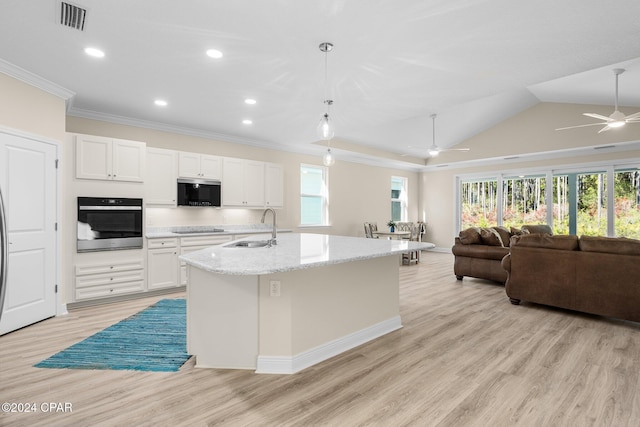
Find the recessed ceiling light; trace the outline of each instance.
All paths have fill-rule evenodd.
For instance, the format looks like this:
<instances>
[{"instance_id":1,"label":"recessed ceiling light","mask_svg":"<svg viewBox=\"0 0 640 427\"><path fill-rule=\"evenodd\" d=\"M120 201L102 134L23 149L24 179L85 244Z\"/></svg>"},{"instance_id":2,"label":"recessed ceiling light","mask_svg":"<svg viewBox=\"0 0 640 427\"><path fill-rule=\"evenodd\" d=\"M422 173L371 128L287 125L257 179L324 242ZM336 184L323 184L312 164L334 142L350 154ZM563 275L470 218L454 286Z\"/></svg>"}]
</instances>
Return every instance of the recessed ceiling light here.
<instances>
[{"instance_id":1,"label":"recessed ceiling light","mask_svg":"<svg viewBox=\"0 0 640 427\"><path fill-rule=\"evenodd\" d=\"M223 57L223 53L220 51L216 49L210 49L206 51L206 54L210 57L216 59L222 58Z\"/></svg>"},{"instance_id":2,"label":"recessed ceiling light","mask_svg":"<svg viewBox=\"0 0 640 427\"><path fill-rule=\"evenodd\" d=\"M88 47L84 50L86 54L91 56L101 58L105 56L105 53L101 50L96 48Z\"/></svg>"},{"instance_id":3,"label":"recessed ceiling light","mask_svg":"<svg viewBox=\"0 0 640 427\"><path fill-rule=\"evenodd\" d=\"M164 107L168 105L167 101L160 99L156 99L154 102L155 105L158 106Z\"/></svg>"},{"instance_id":4,"label":"recessed ceiling light","mask_svg":"<svg viewBox=\"0 0 640 427\"><path fill-rule=\"evenodd\" d=\"M258 102L255 99L247 98L244 102L249 105L254 105Z\"/></svg>"},{"instance_id":5,"label":"recessed ceiling light","mask_svg":"<svg viewBox=\"0 0 640 427\"><path fill-rule=\"evenodd\" d=\"M241 122L246 125L251 125L253 123L252 120L246 119Z\"/></svg>"}]
</instances>

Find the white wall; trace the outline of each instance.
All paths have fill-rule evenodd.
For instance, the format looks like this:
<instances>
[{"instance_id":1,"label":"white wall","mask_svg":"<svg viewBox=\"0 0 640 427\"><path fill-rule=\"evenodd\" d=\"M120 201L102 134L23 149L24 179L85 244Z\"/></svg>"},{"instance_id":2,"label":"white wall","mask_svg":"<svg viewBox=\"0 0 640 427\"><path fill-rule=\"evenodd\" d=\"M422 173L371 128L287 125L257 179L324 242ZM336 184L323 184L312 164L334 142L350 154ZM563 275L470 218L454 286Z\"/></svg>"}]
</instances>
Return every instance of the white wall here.
<instances>
[{"instance_id":1,"label":"white wall","mask_svg":"<svg viewBox=\"0 0 640 427\"><path fill-rule=\"evenodd\" d=\"M45 139L59 142L63 154L69 149L64 143L65 135L65 100L58 96L23 82L4 73L0 73L0 126L17 130L32 135L44 137ZM61 266L70 263L69 252L64 234L64 230L60 230ZM69 212L63 208L59 208L60 217L58 221L63 225ZM60 299L64 302L67 297L65 293L65 286L60 286ZM64 185L59 190L63 199L66 195ZM59 273L64 276L62 269ZM65 179L61 177L61 182Z\"/></svg>"}]
</instances>

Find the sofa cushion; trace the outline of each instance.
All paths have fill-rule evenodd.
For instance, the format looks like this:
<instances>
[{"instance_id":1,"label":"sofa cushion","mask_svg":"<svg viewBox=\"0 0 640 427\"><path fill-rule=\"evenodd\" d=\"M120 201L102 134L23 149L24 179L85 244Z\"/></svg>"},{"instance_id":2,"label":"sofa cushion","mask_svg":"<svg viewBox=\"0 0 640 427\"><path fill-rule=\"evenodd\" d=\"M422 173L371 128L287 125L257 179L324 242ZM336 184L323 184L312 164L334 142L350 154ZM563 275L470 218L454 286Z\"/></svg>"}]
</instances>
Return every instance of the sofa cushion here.
<instances>
[{"instance_id":1,"label":"sofa cushion","mask_svg":"<svg viewBox=\"0 0 640 427\"><path fill-rule=\"evenodd\" d=\"M503 247L508 247L510 243L510 239L511 235L510 231L506 227L500 226L495 226L497 227L492 227L500 236L502 243Z\"/></svg>"},{"instance_id":2,"label":"sofa cushion","mask_svg":"<svg viewBox=\"0 0 640 427\"><path fill-rule=\"evenodd\" d=\"M529 234L525 235L512 236L510 246L512 247L516 246L527 247L532 247L565 250L578 250L579 246L578 237L574 235L560 235L538 234Z\"/></svg>"},{"instance_id":3,"label":"sofa cushion","mask_svg":"<svg viewBox=\"0 0 640 427\"><path fill-rule=\"evenodd\" d=\"M499 246L477 245L454 245L452 248L452 253L457 257L492 260L500 261L503 257L509 253L509 248Z\"/></svg>"},{"instance_id":4,"label":"sofa cushion","mask_svg":"<svg viewBox=\"0 0 640 427\"><path fill-rule=\"evenodd\" d=\"M481 228L480 235L482 243L489 246L498 246L503 247L504 245L501 238L499 233L495 229L491 228Z\"/></svg>"},{"instance_id":5,"label":"sofa cushion","mask_svg":"<svg viewBox=\"0 0 640 427\"><path fill-rule=\"evenodd\" d=\"M459 236L460 242L467 245L474 244L483 244L480 235L480 228L476 227L472 227L464 230L460 231Z\"/></svg>"},{"instance_id":6,"label":"sofa cushion","mask_svg":"<svg viewBox=\"0 0 640 427\"><path fill-rule=\"evenodd\" d=\"M522 230L526 230L527 231L531 234L553 234L553 231L549 225L543 224L537 224L535 225L524 225L522 226Z\"/></svg>"},{"instance_id":7,"label":"sofa cushion","mask_svg":"<svg viewBox=\"0 0 640 427\"><path fill-rule=\"evenodd\" d=\"M610 237L581 236L579 242L580 250L586 252L596 252L617 254L624 255L640 255L640 240L632 239L621 237L616 238Z\"/></svg>"}]
</instances>

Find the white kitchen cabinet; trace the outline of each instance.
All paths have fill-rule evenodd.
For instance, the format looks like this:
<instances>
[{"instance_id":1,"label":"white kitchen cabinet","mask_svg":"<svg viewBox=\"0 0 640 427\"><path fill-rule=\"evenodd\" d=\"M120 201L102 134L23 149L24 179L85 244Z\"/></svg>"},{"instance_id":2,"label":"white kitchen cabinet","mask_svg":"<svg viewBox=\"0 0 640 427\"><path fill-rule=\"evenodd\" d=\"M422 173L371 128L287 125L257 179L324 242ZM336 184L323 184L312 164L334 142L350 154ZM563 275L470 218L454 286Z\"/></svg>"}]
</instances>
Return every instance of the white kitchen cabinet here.
<instances>
[{"instance_id":1,"label":"white kitchen cabinet","mask_svg":"<svg viewBox=\"0 0 640 427\"><path fill-rule=\"evenodd\" d=\"M142 292L145 290L145 280L144 259L141 257L132 257L134 258L106 260L97 262L77 263L75 267L75 300L80 301L90 299Z\"/></svg>"},{"instance_id":2,"label":"white kitchen cabinet","mask_svg":"<svg viewBox=\"0 0 640 427\"><path fill-rule=\"evenodd\" d=\"M224 158L223 163L222 194L222 206L249 207L263 207L265 204L265 188L264 184L265 172L265 162L233 158Z\"/></svg>"},{"instance_id":3,"label":"white kitchen cabinet","mask_svg":"<svg viewBox=\"0 0 640 427\"><path fill-rule=\"evenodd\" d=\"M176 207L177 179L177 152L173 150L160 149L154 148L147 148L146 153L145 203L149 206L158 207Z\"/></svg>"},{"instance_id":4,"label":"white kitchen cabinet","mask_svg":"<svg viewBox=\"0 0 640 427\"><path fill-rule=\"evenodd\" d=\"M284 206L284 178L282 165L273 163L265 163L265 207L279 208Z\"/></svg>"},{"instance_id":5,"label":"white kitchen cabinet","mask_svg":"<svg viewBox=\"0 0 640 427\"><path fill-rule=\"evenodd\" d=\"M85 179L143 182L145 173L145 160L146 144L141 142L86 135L76 135L76 178Z\"/></svg>"},{"instance_id":6,"label":"white kitchen cabinet","mask_svg":"<svg viewBox=\"0 0 640 427\"><path fill-rule=\"evenodd\" d=\"M178 173L180 178L196 178L220 180L222 176L222 158L216 156L187 152L179 152L179 162Z\"/></svg>"},{"instance_id":7,"label":"white kitchen cabinet","mask_svg":"<svg viewBox=\"0 0 640 427\"><path fill-rule=\"evenodd\" d=\"M152 290L169 288L179 286L178 277L179 270L178 251L178 238L162 238L160 239L148 239L147 266L147 289Z\"/></svg>"}]
</instances>

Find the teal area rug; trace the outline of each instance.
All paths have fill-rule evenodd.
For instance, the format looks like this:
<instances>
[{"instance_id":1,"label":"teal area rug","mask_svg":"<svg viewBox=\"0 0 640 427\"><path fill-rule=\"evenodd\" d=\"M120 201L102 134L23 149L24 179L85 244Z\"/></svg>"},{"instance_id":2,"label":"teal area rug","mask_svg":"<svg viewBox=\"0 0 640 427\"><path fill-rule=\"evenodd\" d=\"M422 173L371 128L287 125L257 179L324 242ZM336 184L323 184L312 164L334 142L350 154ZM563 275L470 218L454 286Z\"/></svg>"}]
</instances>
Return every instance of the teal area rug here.
<instances>
[{"instance_id":1,"label":"teal area rug","mask_svg":"<svg viewBox=\"0 0 640 427\"><path fill-rule=\"evenodd\" d=\"M35 365L40 368L58 368L149 371L172 372L177 371L189 357L186 351L186 299L164 299L134 315L105 329Z\"/></svg>"}]
</instances>

